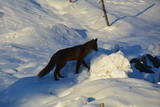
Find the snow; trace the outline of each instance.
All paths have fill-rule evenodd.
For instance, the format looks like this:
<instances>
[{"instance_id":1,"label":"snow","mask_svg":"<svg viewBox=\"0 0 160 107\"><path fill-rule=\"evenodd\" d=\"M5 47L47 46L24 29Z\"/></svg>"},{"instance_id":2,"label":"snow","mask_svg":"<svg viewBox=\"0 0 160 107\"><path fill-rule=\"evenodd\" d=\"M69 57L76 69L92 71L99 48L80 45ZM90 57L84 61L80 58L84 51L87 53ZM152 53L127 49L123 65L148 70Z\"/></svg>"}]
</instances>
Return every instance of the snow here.
<instances>
[{"instance_id":1,"label":"snow","mask_svg":"<svg viewBox=\"0 0 160 107\"><path fill-rule=\"evenodd\" d=\"M126 75L132 72L132 70L130 68L130 64L127 58L124 57L122 52L119 51L119 52L108 55L105 54L101 55L95 59L94 58L91 62L91 66L90 73L91 73L90 78L93 80L99 79L116 78L125 78L129 77Z\"/></svg>"},{"instance_id":2,"label":"snow","mask_svg":"<svg viewBox=\"0 0 160 107\"><path fill-rule=\"evenodd\" d=\"M98 107L100 103L104 103L105 107L136 107L159 107L160 89L159 83L160 81L160 68L154 68L152 63L148 61L152 69L156 73L152 74L137 71L134 66L135 65L128 62L133 58L138 58L146 54L150 54L159 58L160 58L160 13L159 15L160 7L160 0L104 0L111 27L106 27L101 6L97 0L75 0L71 3L67 0L0 0L0 78L0 106L3 107ZM53 73L50 73L41 79L37 79L37 75L46 65L53 54L57 51L61 49L81 44L98 37L98 45L99 51L90 53L85 60L90 67L90 71L81 65L80 74L75 74L76 61L69 61L61 71L61 74L66 77L56 82L53 78Z\"/></svg>"}]
</instances>

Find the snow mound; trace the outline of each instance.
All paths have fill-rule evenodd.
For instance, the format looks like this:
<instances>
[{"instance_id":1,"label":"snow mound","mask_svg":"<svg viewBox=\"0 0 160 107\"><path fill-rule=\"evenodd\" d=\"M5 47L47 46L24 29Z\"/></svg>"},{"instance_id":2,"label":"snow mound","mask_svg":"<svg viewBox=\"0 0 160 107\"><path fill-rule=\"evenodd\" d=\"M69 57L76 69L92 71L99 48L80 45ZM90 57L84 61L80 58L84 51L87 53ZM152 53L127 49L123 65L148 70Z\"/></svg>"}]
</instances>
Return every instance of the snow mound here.
<instances>
[{"instance_id":1,"label":"snow mound","mask_svg":"<svg viewBox=\"0 0 160 107\"><path fill-rule=\"evenodd\" d=\"M80 35L73 29L62 24L54 24L56 25L52 25L51 28L41 27L35 28L37 27L26 27L22 29L15 31L10 32L3 35L0 36L2 36L0 42L6 44L4 43L14 44L18 44L30 46L39 46L44 47L48 46L53 45L53 46L58 44L61 45L68 45L66 46L74 45L74 42L80 43L85 40L84 39L81 35Z\"/></svg>"},{"instance_id":2,"label":"snow mound","mask_svg":"<svg viewBox=\"0 0 160 107\"><path fill-rule=\"evenodd\" d=\"M120 52L110 54L110 55L103 54L98 57L94 58L91 62L91 68L90 72L91 74L90 79L93 80L99 79L116 78L125 78L129 76L127 74L131 73L132 71L130 68L130 64L127 58L125 58L125 57L121 51L118 51Z\"/></svg>"},{"instance_id":3,"label":"snow mound","mask_svg":"<svg viewBox=\"0 0 160 107\"><path fill-rule=\"evenodd\" d=\"M59 43L69 46L67 45L71 46L74 45L74 42L79 43L79 44L84 42L84 38L80 35L73 29L62 24L57 24L53 26L52 30L53 40L57 42L58 43Z\"/></svg>"},{"instance_id":4,"label":"snow mound","mask_svg":"<svg viewBox=\"0 0 160 107\"><path fill-rule=\"evenodd\" d=\"M51 0L49 0L47 1L48 5L49 5L57 9L62 9L69 4L69 2L65 0L53 0L55 1Z\"/></svg>"},{"instance_id":5,"label":"snow mound","mask_svg":"<svg viewBox=\"0 0 160 107\"><path fill-rule=\"evenodd\" d=\"M59 101L57 105L54 107L72 107L70 106L75 107L79 107L80 106L81 107L87 105L88 101L87 103L87 97L83 96L79 97L76 97L76 98L72 100L68 99L70 100L60 101Z\"/></svg>"},{"instance_id":6,"label":"snow mound","mask_svg":"<svg viewBox=\"0 0 160 107\"><path fill-rule=\"evenodd\" d=\"M154 43L150 45L149 46L148 50L151 54L156 55L160 55L160 44L159 43L155 44L157 43Z\"/></svg>"}]
</instances>

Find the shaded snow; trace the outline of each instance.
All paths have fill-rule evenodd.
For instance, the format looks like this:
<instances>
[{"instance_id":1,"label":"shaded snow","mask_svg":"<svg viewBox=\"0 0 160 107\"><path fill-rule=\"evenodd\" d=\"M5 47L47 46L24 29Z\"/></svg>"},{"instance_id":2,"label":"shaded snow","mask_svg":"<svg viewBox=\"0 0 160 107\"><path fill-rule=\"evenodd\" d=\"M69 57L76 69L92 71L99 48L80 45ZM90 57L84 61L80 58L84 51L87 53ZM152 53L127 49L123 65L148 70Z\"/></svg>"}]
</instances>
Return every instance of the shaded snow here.
<instances>
[{"instance_id":1,"label":"shaded snow","mask_svg":"<svg viewBox=\"0 0 160 107\"><path fill-rule=\"evenodd\" d=\"M22 107L33 106L33 107L37 106L50 107L50 106L61 107L71 106L78 107L84 106L85 107L95 107L99 105L101 103L105 103L105 106L122 106L126 107L131 106L138 106L140 107L146 105L147 107L151 106L158 107L159 103L159 93L160 89L159 85L154 84L147 82L135 79L127 78L115 79L109 78L111 79L101 79L93 81L89 80L87 80L81 83L77 84L73 84L72 81L71 81L67 79L63 79L57 82L50 79L36 80L36 77L27 77L19 80L2 93L1 98L1 105L4 106L6 105L10 107ZM4 103L9 103L7 104L2 104Z\"/></svg>"}]
</instances>

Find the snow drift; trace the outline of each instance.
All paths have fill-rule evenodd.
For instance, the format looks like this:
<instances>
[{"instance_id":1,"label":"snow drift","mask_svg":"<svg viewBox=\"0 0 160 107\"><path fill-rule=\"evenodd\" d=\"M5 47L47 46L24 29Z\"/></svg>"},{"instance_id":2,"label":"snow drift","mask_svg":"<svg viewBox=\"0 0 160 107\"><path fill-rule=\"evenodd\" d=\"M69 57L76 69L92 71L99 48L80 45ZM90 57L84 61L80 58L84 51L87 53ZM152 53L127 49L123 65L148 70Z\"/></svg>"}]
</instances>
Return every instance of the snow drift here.
<instances>
[{"instance_id":1,"label":"snow drift","mask_svg":"<svg viewBox=\"0 0 160 107\"><path fill-rule=\"evenodd\" d=\"M99 79L116 78L124 78L128 77L129 73L133 72L132 71L130 67L130 64L127 58L124 57L123 53L119 51L119 52L108 55L103 54L96 58L91 61L91 68L90 72L91 74L90 79L94 80Z\"/></svg>"}]
</instances>

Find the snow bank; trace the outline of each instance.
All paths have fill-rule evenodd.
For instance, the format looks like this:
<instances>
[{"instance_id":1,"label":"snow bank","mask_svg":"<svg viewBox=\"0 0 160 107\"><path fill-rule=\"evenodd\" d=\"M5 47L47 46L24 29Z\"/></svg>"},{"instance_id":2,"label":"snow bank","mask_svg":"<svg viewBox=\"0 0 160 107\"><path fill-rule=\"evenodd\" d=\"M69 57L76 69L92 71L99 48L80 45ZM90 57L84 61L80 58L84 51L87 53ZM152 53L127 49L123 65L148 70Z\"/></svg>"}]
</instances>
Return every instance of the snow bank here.
<instances>
[{"instance_id":1,"label":"snow bank","mask_svg":"<svg viewBox=\"0 0 160 107\"><path fill-rule=\"evenodd\" d=\"M125 58L125 57L121 51L118 51L120 52L110 54L110 55L103 54L98 57L94 58L91 62L91 68L90 72L91 74L90 79L93 80L99 79L116 78L124 78L128 77L127 73L128 74L133 71L130 68L130 64L127 58Z\"/></svg>"},{"instance_id":2,"label":"snow bank","mask_svg":"<svg viewBox=\"0 0 160 107\"><path fill-rule=\"evenodd\" d=\"M112 78L108 79L102 79L91 81L86 81L82 83L78 84L63 92L62 93L67 95L64 96L58 95L60 99L55 106L58 107L98 107L100 103L104 103L105 105L105 107L125 107L132 106L141 107L145 105L145 106L149 107L153 106L158 107L158 106L160 103L158 100L159 95L158 94L160 90L159 89L159 85L149 83L149 82L144 81L136 79L128 78L119 78L115 79ZM50 107L53 104L55 103L51 102L50 101L50 105L49 102L46 107Z\"/></svg>"},{"instance_id":3,"label":"snow bank","mask_svg":"<svg viewBox=\"0 0 160 107\"><path fill-rule=\"evenodd\" d=\"M150 53L156 56L156 55L160 55L160 43L152 43L154 44L150 44L148 50Z\"/></svg>"},{"instance_id":4,"label":"snow bank","mask_svg":"<svg viewBox=\"0 0 160 107\"><path fill-rule=\"evenodd\" d=\"M160 89L159 85L136 79L128 78L119 78L115 79L115 78L95 80L91 81L85 81L81 83L77 84L72 84L74 83L70 80L66 78L59 81L54 81L50 78L45 79L41 80L36 80L36 78L34 77L28 77L26 78L20 79L16 82L10 86L0 94L0 106L3 107L58 107L98 107L100 103L105 103L105 106L111 107L121 106L126 107L130 106L143 107L143 106L150 107L159 107L160 102L159 101L160 93Z\"/></svg>"},{"instance_id":5,"label":"snow bank","mask_svg":"<svg viewBox=\"0 0 160 107\"><path fill-rule=\"evenodd\" d=\"M77 33L74 29L68 27L62 24L54 24L56 25L52 25L50 28L44 27L37 27L39 28L33 27L25 27L25 28L10 32L6 34L2 35L1 34L0 44L6 44L4 43L13 44L19 44L27 46L37 47L41 48L40 47L44 48L45 47L47 48L51 46L53 48L54 45L66 45L68 46L76 44L73 42L82 43L80 42L84 41L83 37Z\"/></svg>"}]
</instances>

